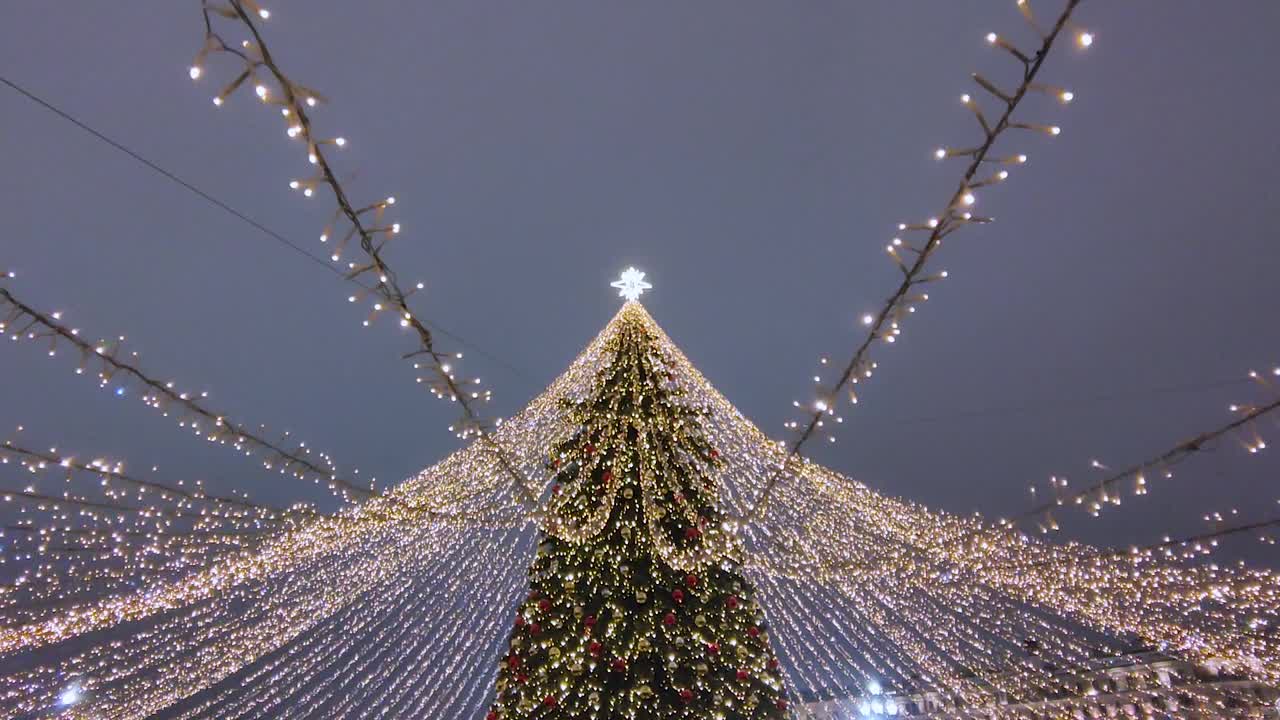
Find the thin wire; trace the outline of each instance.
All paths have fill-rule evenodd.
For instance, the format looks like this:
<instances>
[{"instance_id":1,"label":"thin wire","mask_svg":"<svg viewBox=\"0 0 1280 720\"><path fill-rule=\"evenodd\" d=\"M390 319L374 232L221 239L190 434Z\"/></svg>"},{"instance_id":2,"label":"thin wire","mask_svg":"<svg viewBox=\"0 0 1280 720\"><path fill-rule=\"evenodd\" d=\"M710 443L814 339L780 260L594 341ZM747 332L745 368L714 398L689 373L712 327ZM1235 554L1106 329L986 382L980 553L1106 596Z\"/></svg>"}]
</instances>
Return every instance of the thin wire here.
<instances>
[{"instance_id":1,"label":"thin wire","mask_svg":"<svg viewBox=\"0 0 1280 720\"><path fill-rule=\"evenodd\" d=\"M893 419L886 422L894 424L908 424L927 423L996 415L1030 413L1045 411L1055 411L1071 407L1086 407L1092 404L1128 398L1145 397L1156 395L1204 391L1248 384L1249 380L1241 378L1155 387L1106 393L1070 401L1065 400L1059 401L1050 400L1039 404L1027 404L1015 406L996 406L964 410L927 416L921 416Z\"/></svg>"},{"instance_id":2,"label":"thin wire","mask_svg":"<svg viewBox=\"0 0 1280 720\"><path fill-rule=\"evenodd\" d=\"M85 132L128 156L139 163L259 231L340 278L346 279L343 272L280 233L268 227L215 196L179 176L50 102L0 74L0 82L28 99L76 126ZM481 348L433 322L427 321L432 329L485 358L523 380L532 383L533 379L529 374L485 349ZM357 280L353 280L359 285L364 286Z\"/></svg>"}]
</instances>

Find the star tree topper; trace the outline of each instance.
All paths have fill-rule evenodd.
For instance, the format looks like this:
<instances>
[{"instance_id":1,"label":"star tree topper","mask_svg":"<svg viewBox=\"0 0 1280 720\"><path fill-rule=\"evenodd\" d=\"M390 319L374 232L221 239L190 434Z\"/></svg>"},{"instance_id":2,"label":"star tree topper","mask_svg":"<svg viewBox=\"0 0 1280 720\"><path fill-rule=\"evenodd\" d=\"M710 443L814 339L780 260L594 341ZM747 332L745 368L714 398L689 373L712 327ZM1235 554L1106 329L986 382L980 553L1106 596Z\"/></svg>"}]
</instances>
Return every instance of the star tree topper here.
<instances>
[{"instance_id":1,"label":"star tree topper","mask_svg":"<svg viewBox=\"0 0 1280 720\"><path fill-rule=\"evenodd\" d=\"M623 297L630 301L637 300L645 290L651 289L652 285L644 280L645 273L637 270L633 267L630 267L621 274L620 280L611 283L611 287L619 289L619 296Z\"/></svg>"}]
</instances>

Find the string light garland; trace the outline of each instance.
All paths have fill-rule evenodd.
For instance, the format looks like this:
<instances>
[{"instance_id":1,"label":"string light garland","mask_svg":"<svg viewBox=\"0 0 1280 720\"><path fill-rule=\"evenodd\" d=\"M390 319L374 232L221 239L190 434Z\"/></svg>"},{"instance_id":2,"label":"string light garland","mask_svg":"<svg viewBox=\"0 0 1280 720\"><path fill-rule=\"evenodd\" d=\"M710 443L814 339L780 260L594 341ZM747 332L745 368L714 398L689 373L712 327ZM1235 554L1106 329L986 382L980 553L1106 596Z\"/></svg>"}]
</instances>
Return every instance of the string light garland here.
<instances>
[{"instance_id":1,"label":"string light garland","mask_svg":"<svg viewBox=\"0 0 1280 720\"><path fill-rule=\"evenodd\" d=\"M834 443L828 424L844 422L837 412L838 401L847 392L851 403L859 401L852 386L871 377L878 365L870 359L871 347L878 340L895 344L907 317L930 298L923 286L948 278L948 271L932 271L930 261L945 237L966 226L992 222L992 218L973 214L978 189L1004 182L1009 174L1005 166L1025 164L1026 154L992 157L995 144L1009 129L1039 131L1054 137L1060 133L1060 127L1015 121L1012 116L1029 92L1050 93L1065 104L1075 98L1072 92L1037 82L1041 67L1064 30L1068 29L1079 0L1066 0L1065 7L1047 32L1040 28L1032 13L1029 0L1017 0L1017 8L1042 41L1039 48L1029 55L996 33L988 33L985 41L1013 56L1021 64L1022 78L1016 89L1006 92L980 74L973 74L974 81L1004 109L994 124L986 117L979 102L970 94L961 95L961 103L973 113L984 133L981 143L973 147L937 149L934 154L938 160L958 157L970 159L960 182L941 214L919 223L901 223L898 228L902 236L894 237L885 249L903 275L902 281L878 312L864 314L861 319L868 332L834 382L806 407L798 401L793 405L807 412L803 421L787 421L786 428L798 433L784 463L790 463L813 436L824 435ZM762 512L786 466L782 464L762 493L751 514ZM1076 35L1079 47L1091 46L1094 35L1080 29ZM911 233L926 233L924 244L918 246L903 237ZM979 170L994 168L989 176L978 178ZM824 369L828 362L825 357L819 360Z\"/></svg>"},{"instance_id":2,"label":"string light garland","mask_svg":"<svg viewBox=\"0 0 1280 720\"><path fill-rule=\"evenodd\" d=\"M135 383L141 391L139 399L168 418L171 414L180 425L208 441L229 447L246 455L257 453L263 456L263 467L279 473L326 486L331 492L345 500L371 496L375 491L340 477L327 453L314 453L303 442L291 449L250 428L208 408L204 403L207 393L178 390L174 382L163 382L144 372L136 363L136 353L126 356L122 348L123 337L110 341L91 343L82 338L79 330L62 322L60 312L47 314L21 301L8 288L0 287L0 310L7 310L7 314L0 317L0 332L8 335L11 340L47 343L47 355L54 357L60 346L69 346L78 352L80 360L75 373L84 374L93 362L101 365L97 375L100 386L122 395L126 392L125 382Z\"/></svg>"},{"instance_id":3,"label":"string light garland","mask_svg":"<svg viewBox=\"0 0 1280 720\"><path fill-rule=\"evenodd\" d=\"M345 277L352 281L372 277L373 287L349 296L350 303L365 301L372 294L372 308L365 327L386 311L398 318L400 326L414 332L419 348L403 357L414 361L413 368L426 373L416 379L437 397L458 405L461 417L448 428L461 439L478 438L502 463L514 487L524 495L525 505L532 510L536 504L513 460L493 439L491 423L479 414L476 404L490 401L492 392L480 388L480 378L459 378L453 365L462 355L439 350L431 332L410 307L407 299L425 287L421 282L406 291L383 253L388 243L401 235L402 224L385 217L396 202L394 195L357 209L331 167L325 150L347 146L345 137L321 137L314 133L309 111L325 100L316 91L291 81L272 57L255 21L268 20L269 12L253 0L204 1L202 5L206 39L189 72L193 81L204 77L203 63L210 55L223 54L237 58L243 69L213 100L218 107L239 88L251 84L262 103L280 106L288 138L305 141L309 163L317 168L310 178L292 180L289 186L310 198L321 185L330 188L338 208L320 238L324 244L342 234L333 246L332 261L339 262L346 245L354 238L366 262L347 262ZM228 43L214 28L214 14L240 23L251 37L236 45Z\"/></svg>"},{"instance_id":4,"label":"string light garland","mask_svg":"<svg viewBox=\"0 0 1280 720\"><path fill-rule=\"evenodd\" d=\"M1255 406L1231 405L1231 411L1240 415L1236 419L1217 428L1199 433L1157 456L1114 473L1083 489L1073 492L1064 492L1068 484L1065 478L1053 477L1049 482L1055 497L1022 513L1007 522L1011 525L1032 518L1039 518L1038 524L1042 532L1057 530L1059 525L1051 513L1056 509L1075 506L1083 508L1096 518L1107 505L1120 505L1125 492L1116 487L1131 479L1133 495L1146 495L1149 491L1148 475L1158 476L1166 479L1172 477L1171 467L1226 436L1250 430L1250 435L1240 443L1249 453L1256 453L1266 448L1266 442L1256 430L1256 422L1280 408L1280 396L1269 402ZM1091 464L1094 468L1106 470L1105 466L1095 459ZM1260 377L1254 371L1250 377Z\"/></svg>"}]
</instances>

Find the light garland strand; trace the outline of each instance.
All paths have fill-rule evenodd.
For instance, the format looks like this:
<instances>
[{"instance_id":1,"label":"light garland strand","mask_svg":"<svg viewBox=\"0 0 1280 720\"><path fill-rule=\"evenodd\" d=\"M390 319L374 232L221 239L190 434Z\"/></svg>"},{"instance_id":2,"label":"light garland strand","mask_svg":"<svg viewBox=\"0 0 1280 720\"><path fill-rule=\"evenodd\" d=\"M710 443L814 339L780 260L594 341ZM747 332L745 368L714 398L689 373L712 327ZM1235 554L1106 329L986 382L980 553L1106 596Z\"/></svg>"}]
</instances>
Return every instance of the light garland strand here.
<instances>
[{"instance_id":1,"label":"light garland strand","mask_svg":"<svg viewBox=\"0 0 1280 720\"><path fill-rule=\"evenodd\" d=\"M496 457L530 510L537 504L515 460L494 440L490 423L480 416L475 403L490 401L491 391L479 389L480 378L459 379L451 364L462 356L439 350L431 332L410 307L407 299L425 286L421 282L406 292L384 254L387 243L401 234L401 224L383 218L396 201L393 196L357 209L331 167L325 151L327 146L345 147L345 137L321 138L314 133L309 111L323 100L314 90L292 82L275 61L254 20L266 20L271 14L253 0L203 1L205 41L188 73L194 81L202 77L204 60L211 54L230 54L242 63L242 71L213 100L218 107L241 86L252 80L256 94L263 103L279 105L287 125L287 136L306 142L309 163L316 166L317 173L309 179L291 181L290 186L310 198L318 186L328 186L338 207L333 219L320 236L326 244L339 229L336 222L343 219L349 228L335 244L331 260L338 263L345 245L354 237L367 262L348 262L345 277L354 282L369 274L376 284L348 297L353 303L364 299L370 293L376 296L366 326L386 310L398 317L400 326L414 332L420 348L403 356L413 360L415 370L426 369L426 377L417 378L437 397L458 404L462 417L449 428L461 439L477 437ZM228 44L214 28L213 14L240 22L252 38L237 45ZM259 71L264 69L271 79L259 76Z\"/></svg>"},{"instance_id":2,"label":"light garland strand","mask_svg":"<svg viewBox=\"0 0 1280 720\"><path fill-rule=\"evenodd\" d=\"M991 218L976 216L972 212L977 189L1005 181L1009 171L1000 168L985 178L977 179L978 171L988 165L1024 164L1028 156L1021 154L997 158L989 157L997 140L1009 129L1040 131L1056 137L1059 127L1013 121L1014 112L1029 92L1053 93L1065 104L1075 98L1070 92L1035 82L1042 65L1070 20L1080 0L1069 0L1049 31L1041 31L1032 15L1029 0L1017 0L1018 9L1043 42L1030 56L996 33L988 33L986 42L1011 54L1022 66L1022 79L1012 92L1004 91L978 73L972 79L1005 109L993 125L983 113L980 105L969 93L961 96L962 104L973 112L984 134L981 144L967 148L941 148L934 153L938 160L954 157L971 157L960 182L941 214L921 223L900 223L900 232L925 232L928 238L920 248L896 236L886 250L903 275L903 280L877 313L862 317L867 333L834 383L814 400L806 421L788 421L787 428L798 433L783 464L769 481L751 511L752 517L763 511L778 480L782 477L787 463L792 461L811 438L828 432L827 423L844 421L835 411L840 398L847 391L852 404L858 400L851 386L871 377L877 365L869 357L874 341L896 342L906 317L930 297L921 286L947 278L947 271L931 272L928 263L946 236L968 225L992 222ZM1076 37L1081 48L1092 44L1093 35L1081 30ZM914 255L914 261L903 260L906 254ZM824 356L819 365L828 365ZM834 443L834 435L825 434Z\"/></svg>"},{"instance_id":3,"label":"light garland strand","mask_svg":"<svg viewBox=\"0 0 1280 720\"><path fill-rule=\"evenodd\" d=\"M1250 437L1240 443L1249 453L1256 453L1266 448L1266 442L1256 430L1257 421L1280 408L1280 394L1274 400L1255 406L1231 405L1230 410L1240 417L1219 427L1199 433L1157 456L1114 473L1082 490L1065 493L1066 479L1055 477L1049 479L1055 498L1027 510L1008 521L1010 526L1031 518L1042 518L1037 522L1042 533L1060 529L1051 513L1056 508L1080 506L1096 517L1108 505L1120 505L1123 492L1114 488L1127 480L1133 480L1132 494L1143 495L1149 493L1148 472L1167 479L1172 477L1171 467L1188 458L1228 435L1250 431ZM1091 464L1098 469L1107 469L1095 459ZM1252 370L1249 377L1260 380L1260 374ZM1280 376L1280 366L1273 370L1274 375Z\"/></svg>"},{"instance_id":4,"label":"light garland strand","mask_svg":"<svg viewBox=\"0 0 1280 720\"><path fill-rule=\"evenodd\" d=\"M237 423L205 406L206 392L189 392L176 389L175 383L160 381L142 370L135 361L121 357L123 339L91 343L83 339L79 330L61 322L61 312L47 314L21 301L6 288L0 286L0 310L8 310L7 316L0 316L0 331L14 341L47 342L47 355L55 356L60 345L69 345L79 353L80 361L75 373L84 374L93 361L100 363L101 367L97 374L101 387L107 387L119 376L128 377L146 392L140 397L149 406L167 417L173 408L179 410L175 417L179 425L210 442L228 446L247 455L256 452L262 454L264 467L282 474L324 485L332 492L345 500L374 495L374 490L339 476L333 463L326 453L313 453L304 442L290 449L241 423ZM124 388L117 384L117 392Z\"/></svg>"}]
</instances>

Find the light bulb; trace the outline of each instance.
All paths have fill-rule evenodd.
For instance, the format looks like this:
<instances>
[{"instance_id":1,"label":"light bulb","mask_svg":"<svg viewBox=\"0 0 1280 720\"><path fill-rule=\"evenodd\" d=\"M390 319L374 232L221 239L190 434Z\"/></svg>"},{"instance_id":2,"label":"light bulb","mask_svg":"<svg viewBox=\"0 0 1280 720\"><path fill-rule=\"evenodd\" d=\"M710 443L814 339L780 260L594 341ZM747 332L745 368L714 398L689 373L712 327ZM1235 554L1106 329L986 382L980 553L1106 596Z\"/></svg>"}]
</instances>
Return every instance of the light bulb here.
<instances>
[{"instance_id":1,"label":"light bulb","mask_svg":"<svg viewBox=\"0 0 1280 720\"><path fill-rule=\"evenodd\" d=\"M942 148L937 148L934 153L935 157L940 160L945 158L947 154L946 149Z\"/></svg>"},{"instance_id":2,"label":"light bulb","mask_svg":"<svg viewBox=\"0 0 1280 720\"><path fill-rule=\"evenodd\" d=\"M1078 44L1082 47L1086 48L1092 45L1094 38L1093 34L1091 32L1083 31L1077 37Z\"/></svg>"},{"instance_id":3,"label":"light bulb","mask_svg":"<svg viewBox=\"0 0 1280 720\"><path fill-rule=\"evenodd\" d=\"M266 100L268 93L268 88L264 85L260 84L255 87L255 92L261 99Z\"/></svg>"},{"instance_id":4,"label":"light bulb","mask_svg":"<svg viewBox=\"0 0 1280 720\"><path fill-rule=\"evenodd\" d=\"M261 8L258 13L261 19L266 20L270 18L270 13L266 8Z\"/></svg>"},{"instance_id":5,"label":"light bulb","mask_svg":"<svg viewBox=\"0 0 1280 720\"><path fill-rule=\"evenodd\" d=\"M998 40L998 35L993 32L989 32L986 36L986 41L990 44L995 44Z\"/></svg>"},{"instance_id":6,"label":"light bulb","mask_svg":"<svg viewBox=\"0 0 1280 720\"><path fill-rule=\"evenodd\" d=\"M1060 93L1060 98L1063 103L1070 103L1074 98L1074 94L1070 91L1065 90Z\"/></svg>"},{"instance_id":7,"label":"light bulb","mask_svg":"<svg viewBox=\"0 0 1280 720\"><path fill-rule=\"evenodd\" d=\"M189 68L189 75L192 80L197 80L201 76L202 72L201 66L194 65Z\"/></svg>"}]
</instances>

